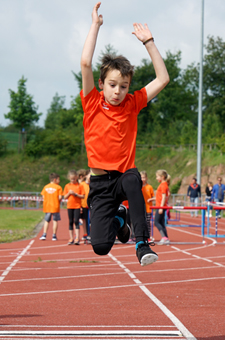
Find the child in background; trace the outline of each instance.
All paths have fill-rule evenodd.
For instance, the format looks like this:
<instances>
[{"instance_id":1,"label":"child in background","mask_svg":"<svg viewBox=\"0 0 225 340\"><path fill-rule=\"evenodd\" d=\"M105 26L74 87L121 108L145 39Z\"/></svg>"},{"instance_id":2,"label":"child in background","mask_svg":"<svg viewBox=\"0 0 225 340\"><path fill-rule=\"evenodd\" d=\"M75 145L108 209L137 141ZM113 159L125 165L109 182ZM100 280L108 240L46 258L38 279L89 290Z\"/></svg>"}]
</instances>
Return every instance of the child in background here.
<instances>
[{"instance_id":1,"label":"child in background","mask_svg":"<svg viewBox=\"0 0 225 340\"><path fill-rule=\"evenodd\" d=\"M169 191L167 181L167 172L164 170L158 170L156 173L156 179L160 184L157 189L156 194L156 206L158 207L162 207L166 205L166 200L168 196ZM155 220L155 225L159 231L162 237L158 245L169 245L170 242L168 236L165 224L165 218L164 213L165 215L164 209L156 209Z\"/></svg>"},{"instance_id":2,"label":"child in background","mask_svg":"<svg viewBox=\"0 0 225 340\"><path fill-rule=\"evenodd\" d=\"M89 225L88 227L89 215L89 210L87 202L87 200L89 192L89 181L90 171L88 170L82 170L78 171L79 176L80 186L83 187L84 194L84 198L82 199L81 200L81 211L80 218L82 219L83 227L83 235L82 240L87 241L88 237L88 233Z\"/></svg>"},{"instance_id":3,"label":"child in background","mask_svg":"<svg viewBox=\"0 0 225 340\"><path fill-rule=\"evenodd\" d=\"M85 169L81 169L77 171L78 178L78 182L79 184L83 181L86 176L87 170Z\"/></svg>"},{"instance_id":4,"label":"child in background","mask_svg":"<svg viewBox=\"0 0 225 340\"><path fill-rule=\"evenodd\" d=\"M168 173L167 175L167 179L168 189L168 195L166 199L166 205L168 205L169 199L171 195L169 188L171 179L171 177ZM166 211L168 221L171 217L170 212L170 209L167 209Z\"/></svg>"},{"instance_id":5,"label":"child in background","mask_svg":"<svg viewBox=\"0 0 225 340\"><path fill-rule=\"evenodd\" d=\"M45 240L47 235L48 226L52 216L53 216L53 233L52 240L54 241L58 240L56 235L58 226L58 221L61 220L60 215L60 202L62 198L62 194L63 194L61 186L60 185L59 187L60 179L59 175L55 173L51 173L49 177L50 181L50 183L44 187L41 193L43 197L43 210L45 213L45 221L43 229L43 234L40 238L40 240Z\"/></svg>"},{"instance_id":6,"label":"child in background","mask_svg":"<svg viewBox=\"0 0 225 340\"><path fill-rule=\"evenodd\" d=\"M169 81L169 76L162 58L155 44L148 26L136 23L133 24L134 29L133 33L140 42L151 59L157 77L146 84L142 84L142 88L132 94L128 93L134 69L129 60L122 56L104 55L100 69L99 88L103 91L99 92L95 86L92 68L94 52L100 27L103 23L103 16L97 13L102 2L98 2L94 7L92 13L92 23L82 51L81 62L82 86L81 97L84 114L83 122L84 128L85 145L87 151L88 165L91 169L90 191L88 199L91 215L91 242L94 252L99 255L105 255L109 253L117 237L123 243L129 242L130 234L130 229L126 221L126 208L120 203L128 199L131 217L134 228L136 240L136 254L142 266L155 262L158 258L157 254L152 251L148 243L148 232L145 214L145 205L141 189L142 185L140 175L135 165L135 158L137 127L137 117L139 113L166 85Z\"/></svg>"},{"instance_id":7,"label":"child in background","mask_svg":"<svg viewBox=\"0 0 225 340\"><path fill-rule=\"evenodd\" d=\"M146 209L146 217L149 234L149 238L151 238L151 223L152 211L151 207L153 202L153 200L155 200L154 196L154 192L153 187L146 181L148 180L146 171L141 171L140 174L141 174L142 184L142 192L144 197Z\"/></svg>"},{"instance_id":8,"label":"child in background","mask_svg":"<svg viewBox=\"0 0 225 340\"><path fill-rule=\"evenodd\" d=\"M80 241L80 230L79 223L80 213L81 203L81 199L84 198L84 192L83 187L80 186L78 182L78 176L76 171L71 169L68 173L68 178L70 181L70 183L66 184L63 193L65 199L68 199L67 204L68 213L69 221L69 235L70 239L69 240L68 245L73 245L71 244L79 245ZM74 227L74 223L75 225L75 241L74 238L73 231Z\"/></svg>"}]
</instances>

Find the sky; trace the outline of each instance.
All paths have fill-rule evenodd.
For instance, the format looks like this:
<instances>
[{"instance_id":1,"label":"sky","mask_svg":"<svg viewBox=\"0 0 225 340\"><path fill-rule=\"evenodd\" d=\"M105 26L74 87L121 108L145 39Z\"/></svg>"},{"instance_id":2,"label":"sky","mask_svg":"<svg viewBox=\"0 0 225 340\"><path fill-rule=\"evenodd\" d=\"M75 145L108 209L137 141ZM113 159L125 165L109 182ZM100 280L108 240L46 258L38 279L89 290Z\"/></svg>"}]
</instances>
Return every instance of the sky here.
<instances>
[{"instance_id":1,"label":"sky","mask_svg":"<svg viewBox=\"0 0 225 340\"><path fill-rule=\"evenodd\" d=\"M79 89L71 71L80 72L80 59L84 42L88 33L91 23L91 15L93 7L97 1L89 0L0 0L0 126L6 126L11 122L3 117L7 113L10 100L9 89L17 92L18 82L23 75L27 80L26 85L28 95L32 95L34 101L42 115L37 125L44 126L47 112L56 93L60 96L66 96L65 107L70 108L71 96L79 95ZM132 34L134 22L147 23L162 57L166 57L167 50L173 53L181 51L182 57L181 68L185 68L193 62L198 63L200 59L201 17L202 0L103 0L98 13L103 15L103 24L100 29L93 61L94 66L106 45L111 44L118 53L126 56L134 66L140 66L142 59L149 58L146 50L140 41ZM207 36L221 37L225 42L225 0L204 0L204 43L207 44Z\"/></svg>"}]
</instances>

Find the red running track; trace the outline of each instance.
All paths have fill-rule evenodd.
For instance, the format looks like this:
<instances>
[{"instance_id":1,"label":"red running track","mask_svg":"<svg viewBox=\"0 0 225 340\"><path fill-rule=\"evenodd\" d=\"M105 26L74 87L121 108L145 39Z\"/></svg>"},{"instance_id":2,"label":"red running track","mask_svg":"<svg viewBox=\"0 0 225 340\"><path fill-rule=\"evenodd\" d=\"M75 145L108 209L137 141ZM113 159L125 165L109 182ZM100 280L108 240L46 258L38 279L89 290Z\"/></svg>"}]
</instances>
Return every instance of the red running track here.
<instances>
[{"instance_id":1,"label":"red running track","mask_svg":"<svg viewBox=\"0 0 225 340\"><path fill-rule=\"evenodd\" d=\"M225 244L221 238L222 245L215 245L215 240L206 238L203 245L200 228L192 228L170 227L168 230L170 239L174 242L169 246L155 246L154 250L159 254L159 261L147 267L141 267L136 257L133 244L116 244L109 255L101 257L94 254L90 245L68 246L68 223L66 210L61 211L62 220L59 225L57 242L51 242L52 226L50 226L46 242L38 240L42 232L34 239L0 245L1 264L0 269L0 296L1 302L0 325L0 339L131 339L152 339L225 340ZM180 224L200 224L200 218L191 218L189 213L182 213ZM219 222L219 232L225 234L225 223L223 217ZM159 241L159 233L155 229L154 236ZM179 244L182 242L193 242L193 244Z\"/></svg>"}]
</instances>

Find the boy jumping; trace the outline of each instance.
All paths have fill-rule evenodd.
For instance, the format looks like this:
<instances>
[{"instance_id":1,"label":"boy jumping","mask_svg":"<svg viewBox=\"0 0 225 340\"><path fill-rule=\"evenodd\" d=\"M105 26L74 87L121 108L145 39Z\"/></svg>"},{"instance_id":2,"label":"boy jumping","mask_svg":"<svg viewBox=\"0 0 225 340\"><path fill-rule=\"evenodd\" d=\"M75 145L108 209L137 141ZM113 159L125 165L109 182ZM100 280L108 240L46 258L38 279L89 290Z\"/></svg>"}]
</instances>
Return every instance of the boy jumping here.
<instances>
[{"instance_id":1,"label":"boy jumping","mask_svg":"<svg viewBox=\"0 0 225 340\"><path fill-rule=\"evenodd\" d=\"M136 252L138 259L142 266L155 262L158 258L157 254L150 249L148 242L148 231L145 214L145 204L142 192L142 184L140 175L134 163L135 157L137 126L137 116L142 108L146 107L148 102L156 96L166 85L170 80L162 58L155 45L154 40L148 26L137 23L133 24L134 30L133 34L142 42L151 58L156 74L156 78L140 90L132 95L128 93L133 74L133 67L125 57L107 55L103 57L100 73L99 88L103 91L99 93L95 87L92 69L92 60L100 26L103 24L103 17L97 13L102 2L98 2L94 7L92 13L92 24L84 45L81 60L81 67L83 88L81 92L81 96L84 113L83 119L85 142L88 159L88 164L91 169L90 190L88 201L91 217L91 241L94 252L100 255L105 255L109 253L117 236L122 243L126 243L130 236L130 229L126 222L126 208L120 203L128 198L131 218L133 223L136 240Z\"/></svg>"}]
</instances>

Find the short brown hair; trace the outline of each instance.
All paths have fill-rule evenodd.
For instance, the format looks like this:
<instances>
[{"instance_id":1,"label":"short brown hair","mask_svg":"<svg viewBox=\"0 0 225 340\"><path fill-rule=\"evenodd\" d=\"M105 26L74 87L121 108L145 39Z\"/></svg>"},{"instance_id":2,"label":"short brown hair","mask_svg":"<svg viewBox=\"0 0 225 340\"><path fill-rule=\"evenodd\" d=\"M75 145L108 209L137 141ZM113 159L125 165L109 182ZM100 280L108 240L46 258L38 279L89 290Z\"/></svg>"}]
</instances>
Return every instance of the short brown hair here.
<instances>
[{"instance_id":1,"label":"short brown hair","mask_svg":"<svg viewBox=\"0 0 225 340\"><path fill-rule=\"evenodd\" d=\"M70 176L77 176L77 171L75 170L69 170L68 173L67 177L68 177L69 180L70 178Z\"/></svg>"},{"instance_id":2,"label":"short brown hair","mask_svg":"<svg viewBox=\"0 0 225 340\"><path fill-rule=\"evenodd\" d=\"M131 65L129 60L123 56L121 55L118 56L107 54L103 56L102 60L102 64L100 68L100 78L103 84L108 72L108 71L115 70L115 69L119 71L121 73L122 77L129 76L130 78L130 83L131 81L133 76L134 70L134 66Z\"/></svg>"},{"instance_id":3,"label":"short brown hair","mask_svg":"<svg viewBox=\"0 0 225 340\"><path fill-rule=\"evenodd\" d=\"M49 179L51 183L54 179L56 179L60 177L57 173L56 173L52 173L49 175Z\"/></svg>"}]
</instances>

